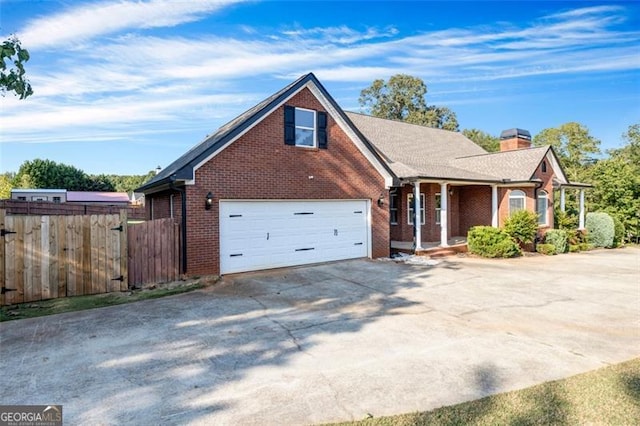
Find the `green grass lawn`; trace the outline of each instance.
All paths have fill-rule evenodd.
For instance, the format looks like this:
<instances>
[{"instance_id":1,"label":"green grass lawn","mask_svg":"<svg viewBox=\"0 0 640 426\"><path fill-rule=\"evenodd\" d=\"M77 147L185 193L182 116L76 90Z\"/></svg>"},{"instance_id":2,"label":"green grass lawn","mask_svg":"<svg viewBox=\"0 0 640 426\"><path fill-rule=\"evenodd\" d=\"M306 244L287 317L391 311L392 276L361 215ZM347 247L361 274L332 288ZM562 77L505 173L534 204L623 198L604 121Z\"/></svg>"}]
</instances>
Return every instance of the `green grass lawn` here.
<instances>
[{"instance_id":1,"label":"green grass lawn","mask_svg":"<svg viewBox=\"0 0 640 426\"><path fill-rule=\"evenodd\" d=\"M355 422L339 423L344 426L431 425L627 425L640 425L640 358L623 363L607 367L561 380L544 383L530 388L496 395L448 407L442 407L432 411L387 417L371 418Z\"/></svg>"},{"instance_id":2,"label":"green grass lawn","mask_svg":"<svg viewBox=\"0 0 640 426\"><path fill-rule=\"evenodd\" d=\"M0 322L19 319L30 318L66 312L78 311L88 309L123 304L142 300L158 298L191 291L204 287L207 284L197 281L195 282L190 282L177 286L163 287L141 290L134 290L127 292L70 297L33 302L29 302L0 308Z\"/></svg>"}]
</instances>

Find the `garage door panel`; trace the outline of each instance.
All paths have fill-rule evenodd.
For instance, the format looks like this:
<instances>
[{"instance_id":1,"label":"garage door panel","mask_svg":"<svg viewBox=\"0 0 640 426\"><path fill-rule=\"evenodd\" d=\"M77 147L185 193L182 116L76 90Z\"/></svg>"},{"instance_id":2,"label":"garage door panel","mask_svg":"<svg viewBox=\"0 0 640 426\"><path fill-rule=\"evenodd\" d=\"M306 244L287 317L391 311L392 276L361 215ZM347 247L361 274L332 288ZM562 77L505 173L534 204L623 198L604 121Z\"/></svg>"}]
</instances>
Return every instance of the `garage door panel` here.
<instances>
[{"instance_id":1,"label":"garage door panel","mask_svg":"<svg viewBox=\"0 0 640 426\"><path fill-rule=\"evenodd\" d=\"M360 257L366 257L369 251L367 201L265 201L220 201L220 241L221 273L228 273L296 265Z\"/></svg>"}]
</instances>

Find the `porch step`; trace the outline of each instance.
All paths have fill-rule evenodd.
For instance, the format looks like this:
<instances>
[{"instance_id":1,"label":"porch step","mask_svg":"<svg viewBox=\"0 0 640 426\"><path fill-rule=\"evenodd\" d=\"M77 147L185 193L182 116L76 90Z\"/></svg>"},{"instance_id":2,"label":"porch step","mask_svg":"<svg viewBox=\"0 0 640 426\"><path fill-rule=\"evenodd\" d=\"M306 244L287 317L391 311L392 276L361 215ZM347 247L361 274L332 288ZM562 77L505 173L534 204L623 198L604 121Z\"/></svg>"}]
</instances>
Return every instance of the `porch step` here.
<instances>
[{"instance_id":1,"label":"porch step","mask_svg":"<svg viewBox=\"0 0 640 426\"><path fill-rule=\"evenodd\" d=\"M416 252L416 255L423 256L428 256L431 258L439 258L456 255L460 253L464 253L468 252L468 248L467 244L460 244L455 246L443 247L437 247Z\"/></svg>"}]
</instances>

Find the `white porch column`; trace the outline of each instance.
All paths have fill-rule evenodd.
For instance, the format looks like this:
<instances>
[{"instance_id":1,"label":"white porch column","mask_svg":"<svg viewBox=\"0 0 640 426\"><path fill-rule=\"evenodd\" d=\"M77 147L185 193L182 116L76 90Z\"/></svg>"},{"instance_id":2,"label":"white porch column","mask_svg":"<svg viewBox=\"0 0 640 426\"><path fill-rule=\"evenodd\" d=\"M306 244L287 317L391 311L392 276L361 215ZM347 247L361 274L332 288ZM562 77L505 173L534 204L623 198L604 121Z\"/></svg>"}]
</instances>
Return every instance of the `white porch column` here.
<instances>
[{"instance_id":1,"label":"white porch column","mask_svg":"<svg viewBox=\"0 0 640 426\"><path fill-rule=\"evenodd\" d=\"M580 189L579 192L579 225L578 229L582 230L585 229L585 212L584 193L584 189Z\"/></svg>"},{"instance_id":2,"label":"white porch column","mask_svg":"<svg viewBox=\"0 0 640 426\"><path fill-rule=\"evenodd\" d=\"M565 189L566 188L562 187L560 189L560 210L563 212L565 212Z\"/></svg>"},{"instance_id":3,"label":"white porch column","mask_svg":"<svg viewBox=\"0 0 640 426\"><path fill-rule=\"evenodd\" d=\"M440 247L448 247L448 200L447 183L441 183L440 200L441 198L440 215L441 238Z\"/></svg>"},{"instance_id":4,"label":"white porch column","mask_svg":"<svg viewBox=\"0 0 640 426\"><path fill-rule=\"evenodd\" d=\"M421 241L421 211L420 182L414 182L414 217L415 239L415 251L422 250Z\"/></svg>"},{"instance_id":5,"label":"white porch column","mask_svg":"<svg viewBox=\"0 0 640 426\"><path fill-rule=\"evenodd\" d=\"M499 227L498 226L498 189L497 185L492 185L491 201L492 211L492 222L491 226L495 228Z\"/></svg>"}]
</instances>

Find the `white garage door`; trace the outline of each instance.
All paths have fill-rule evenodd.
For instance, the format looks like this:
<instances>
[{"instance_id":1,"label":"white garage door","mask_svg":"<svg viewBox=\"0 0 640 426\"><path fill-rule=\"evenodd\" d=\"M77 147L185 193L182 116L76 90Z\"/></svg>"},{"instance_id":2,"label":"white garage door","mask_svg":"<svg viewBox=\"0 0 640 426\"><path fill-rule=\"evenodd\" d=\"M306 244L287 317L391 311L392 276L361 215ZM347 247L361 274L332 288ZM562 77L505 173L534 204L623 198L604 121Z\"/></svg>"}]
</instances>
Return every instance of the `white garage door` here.
<instances>
[{"instance_id":1,"label":"white garage door","mask_svg":"<svg viewBox=\"0 0 640 426\"><path fill-rule=\"evenodd\" d=\"M221 274L306 264L345 259L364 257L368 255L369 240L368 202L363 200L353 201L220 201L220 264Z\"/></svg>"}]
</instances>

